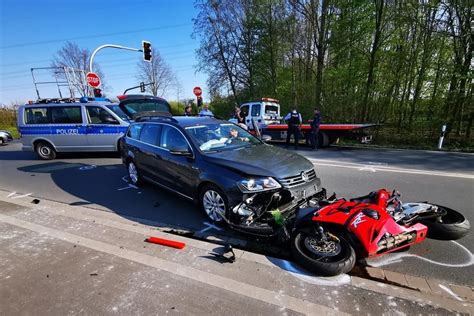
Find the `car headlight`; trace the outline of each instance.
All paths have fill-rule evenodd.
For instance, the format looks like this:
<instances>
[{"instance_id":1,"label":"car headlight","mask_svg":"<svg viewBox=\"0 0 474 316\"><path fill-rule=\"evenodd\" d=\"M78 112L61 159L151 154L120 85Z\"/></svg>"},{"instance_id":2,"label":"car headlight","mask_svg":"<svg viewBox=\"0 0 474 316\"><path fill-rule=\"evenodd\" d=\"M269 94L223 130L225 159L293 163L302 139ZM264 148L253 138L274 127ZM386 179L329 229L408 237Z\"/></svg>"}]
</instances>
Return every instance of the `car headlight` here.
<instances>
[{"instance_id":1,"label":"car headlight","mask_svg":"<svg viewBox=\"0 0 474 316\"><path fill-rule=\"evenodd\" d=\"M247 179L245 179L238 182L237 183L237 184L240 190L244 193L251 193L260 192L264 191L277 189L281 188L281 185L274 179L270 177L267 178Z\"/></svg>"}]
</instances>

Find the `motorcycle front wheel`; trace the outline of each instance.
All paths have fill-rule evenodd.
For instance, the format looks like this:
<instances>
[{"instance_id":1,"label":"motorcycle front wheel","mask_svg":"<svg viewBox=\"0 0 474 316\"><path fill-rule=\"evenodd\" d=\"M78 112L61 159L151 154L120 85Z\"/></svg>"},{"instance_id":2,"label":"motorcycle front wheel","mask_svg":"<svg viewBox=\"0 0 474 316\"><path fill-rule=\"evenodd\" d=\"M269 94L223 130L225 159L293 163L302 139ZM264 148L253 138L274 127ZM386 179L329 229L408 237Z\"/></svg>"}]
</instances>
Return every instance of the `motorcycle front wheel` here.
<instances>
[{"instance_id":1,"label":"motorcycle front wheel","mask_svg":"<svg viewBox=\"0 0 474 316\"><path fill-rule=\"evenodd\" d=\"M341 237L337 237L331 234L327 234L326 240L322 241L316 234L305 230L301 230L296 232L291 241L291 248L292 254L297 263L306 269L316 274L326 276L333 276L349 272L354 267L356 260L355 251L347 241Z\"/></svg>"},{"instance_id":2,"label":"motorcycle front wheel","mask_svg":"<svg viewBox=\"0 0 474 316\"><path fill-rule=\"evenodd\" d=\"M470 229L470 224L468 220L460 213L452 209L442 206L437 205L440 216L425 219L421 218L418 222L428 227L428 233L427 237L432 239L443 240L456 240L461 238L468 234Z\"/></svg>"}]
</instances>

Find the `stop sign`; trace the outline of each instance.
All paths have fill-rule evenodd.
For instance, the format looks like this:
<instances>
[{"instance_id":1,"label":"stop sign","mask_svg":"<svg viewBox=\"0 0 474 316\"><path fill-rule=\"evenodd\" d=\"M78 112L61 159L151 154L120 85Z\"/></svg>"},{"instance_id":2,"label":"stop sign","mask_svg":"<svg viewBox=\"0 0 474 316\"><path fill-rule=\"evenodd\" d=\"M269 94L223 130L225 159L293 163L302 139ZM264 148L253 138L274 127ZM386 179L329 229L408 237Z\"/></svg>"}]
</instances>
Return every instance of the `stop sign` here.
<instances>
[{"instance_id":1,"label":"stop sign","mask_svg":"<svg viewBox=\"0 0 474 316\"><path fill-rule=\"evenodd\" d=\"M196 86L195 88L194 86L193 93L198 97L202 95L202 89L200 87Z\"/></svg>"},{"instance_id":2,"label":"stop sign","mask_svg":"<svg viewBox=\"0 0 474 316\"><path fill-rule=\"evenodd\" d=\"M101 83L100 80L99 76L96 73L90 72L86 74L87 83L92 87L95 88L99 87Z\"/></svg>"}]
</instances>

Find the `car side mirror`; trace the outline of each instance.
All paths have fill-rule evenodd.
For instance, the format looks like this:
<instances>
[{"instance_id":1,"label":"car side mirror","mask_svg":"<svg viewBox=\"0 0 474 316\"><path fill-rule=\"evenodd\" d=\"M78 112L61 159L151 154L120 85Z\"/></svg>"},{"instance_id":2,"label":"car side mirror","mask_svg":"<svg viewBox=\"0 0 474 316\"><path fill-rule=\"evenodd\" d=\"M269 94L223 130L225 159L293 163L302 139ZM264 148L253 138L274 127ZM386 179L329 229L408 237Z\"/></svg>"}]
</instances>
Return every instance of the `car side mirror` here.
<instances>
[{"instance_id":1,"label":"car side mirror","mask_svg":"<svg viewBox=\"0 0 474 316\"><path fill-rule=\"evenodd\" d=\"M190 157L192 156L192 152L188 149L179 148L175 147L173 147L169 149L170 154L178 156L183 156Z\"/></svg>"}]
</instances>

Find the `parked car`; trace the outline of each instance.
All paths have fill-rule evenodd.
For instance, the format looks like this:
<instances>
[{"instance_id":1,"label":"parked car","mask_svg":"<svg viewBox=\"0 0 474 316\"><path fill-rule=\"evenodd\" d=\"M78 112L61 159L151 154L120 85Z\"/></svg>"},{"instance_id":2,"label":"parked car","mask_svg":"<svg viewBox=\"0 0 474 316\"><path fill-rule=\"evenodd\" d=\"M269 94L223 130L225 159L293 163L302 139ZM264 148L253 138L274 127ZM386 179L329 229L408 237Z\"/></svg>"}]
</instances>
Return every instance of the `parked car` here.
<instances>
[{"instance_id":1,"label":"parked car","mask_svg":"<svg viewBox=\"0 0 474 316\"><path fill-rule=\"evenodd\" d=\"M235 225L248 225L270 210L277 209L282 213L304 197L313 195L320 190L320 180L317 176L312 163L305 158L293 152L267 144L231 122L205 117L156 116L140 118L131 124L127 132L120 140L121 156L131 181L135 185L140 185L145 181L153 183L175 193L184 198L199 203L209 218L217 222L224 220Z\"/></svg>"},{"instance_id":2,"label":"parked car","mask_svg":"<svg viewBox=\"0 0 474 316\"><path fill-rule=\"evenodd\" d=\"M0 130L0 145L2 145L10 143L12 140L13 142L13 138L10 132L5 130Z\"/></svg>"},{"instance_id":3,"label":"parked car","mask_svg":"<svg viewBox=\"0 0 474 316\"><path fill-rule=\"evenodd\" d=\"M119 97L120 103L113 103L109 100L104 98L58 99L46 99L30 104L20 106L18 113L18 126L24 150L29 151L34 150L41 159L54 159L57 152L85 152L118 151L118 140L124 133L137 112L170 112L170 105L164 99L152 96L140 95L126 95Z\"/></svg>"}]
</instances>

